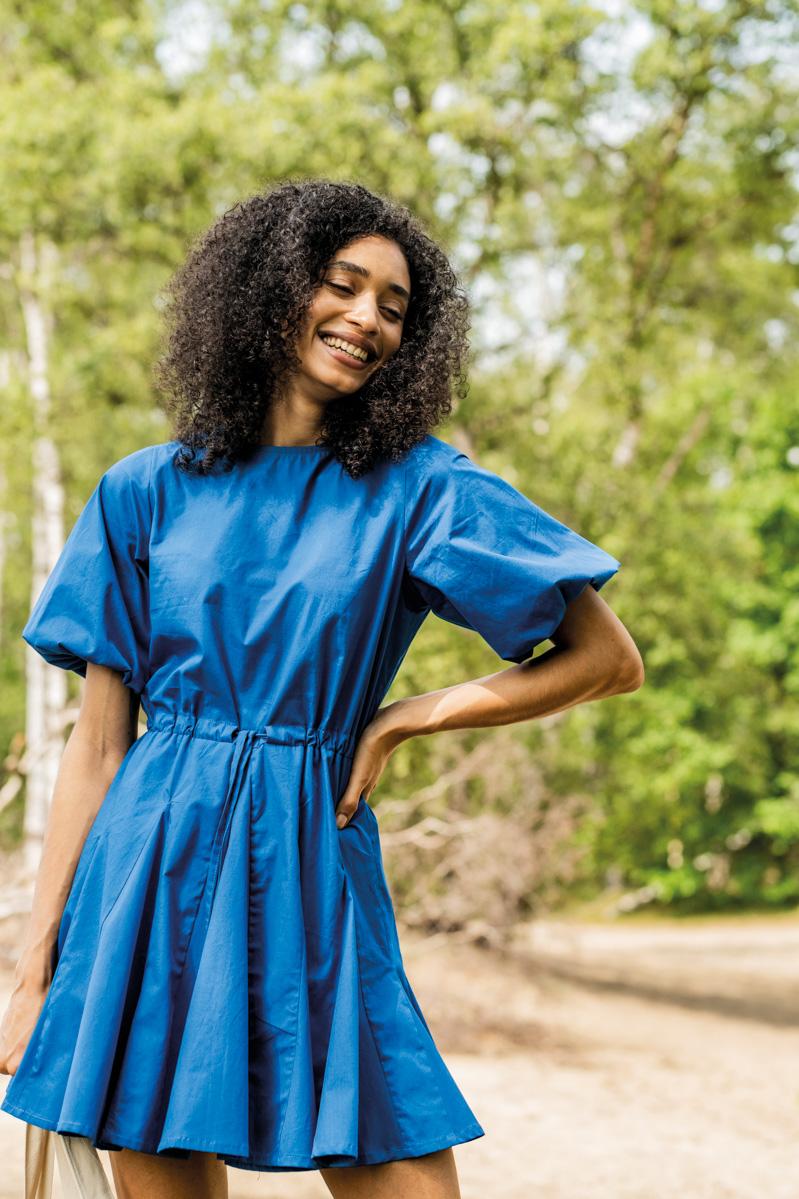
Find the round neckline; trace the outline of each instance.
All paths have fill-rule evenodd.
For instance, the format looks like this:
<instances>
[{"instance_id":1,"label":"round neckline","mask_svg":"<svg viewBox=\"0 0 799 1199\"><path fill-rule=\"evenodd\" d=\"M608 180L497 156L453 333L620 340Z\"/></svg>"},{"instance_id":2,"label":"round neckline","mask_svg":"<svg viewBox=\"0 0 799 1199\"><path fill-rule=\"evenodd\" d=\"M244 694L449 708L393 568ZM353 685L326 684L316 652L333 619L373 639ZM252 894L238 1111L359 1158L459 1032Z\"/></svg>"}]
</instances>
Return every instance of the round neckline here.
<instances>
[{"instance_id":1,"label":"round neckline","mask_svg":"<svg viewBox=\"0 0 799 1199\"><path fill-rule=\"evenodd\" d=\"M259 443L256 447L254 452L257 453L268 451L316 451L331 450L328 445L311 444L284 445L268 443Z\"/></svg>"}]
</instances>

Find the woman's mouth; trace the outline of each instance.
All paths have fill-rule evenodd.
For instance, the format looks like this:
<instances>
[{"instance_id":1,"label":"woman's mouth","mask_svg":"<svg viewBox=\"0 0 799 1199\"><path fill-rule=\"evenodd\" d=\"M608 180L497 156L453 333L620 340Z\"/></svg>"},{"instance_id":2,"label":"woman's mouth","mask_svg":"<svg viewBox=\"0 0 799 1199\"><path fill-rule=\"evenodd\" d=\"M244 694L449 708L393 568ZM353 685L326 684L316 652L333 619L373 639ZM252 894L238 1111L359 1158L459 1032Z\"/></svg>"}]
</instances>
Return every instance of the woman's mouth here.
<instances>
[{"instance_id":1,"label":"woman's mouth","mask_svg":"<svg viewBox=\"0 0 799 1199\"><path fill-rule=\"evenodd\" d=\"M344 339L320 333L318 336L334 358L356 370L361 370L370 364L373 359L369 352Z\"/></svg>"}]
</instances>

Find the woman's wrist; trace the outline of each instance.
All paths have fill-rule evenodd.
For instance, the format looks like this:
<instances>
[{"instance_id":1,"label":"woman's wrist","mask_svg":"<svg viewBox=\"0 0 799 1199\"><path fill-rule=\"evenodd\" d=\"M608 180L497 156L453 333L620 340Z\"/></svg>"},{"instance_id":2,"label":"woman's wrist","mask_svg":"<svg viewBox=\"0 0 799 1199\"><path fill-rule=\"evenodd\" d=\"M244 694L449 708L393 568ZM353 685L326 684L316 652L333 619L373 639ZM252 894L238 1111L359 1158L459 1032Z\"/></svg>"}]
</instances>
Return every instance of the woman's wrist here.
<instances>
[{"instance_id":1,"label":"woman's wrist","mask_svg":"<svg viewBox=\"0 0 799 1199\"><path fill-rule=\"evenodd\" d=\"M419 697L415 696L394 701L379 710L372 723L374 732L380 737L386 740L392 749L412 737L432 731L424 726L422 718L422 708L419 702Z\"/></svg>"},{"instance_id":2,"label":"woman's wrist","mask_svg":"<svg viewBox=\"0 0 799 1199\"><path fill-rule=\"evenodd\" d=\"M46 989L50 984L53 973L53 960L52 946L41 946L24 948L16 964L14 971L14 978L18 988L31 990Z\"/></svg>"}]
</instances>

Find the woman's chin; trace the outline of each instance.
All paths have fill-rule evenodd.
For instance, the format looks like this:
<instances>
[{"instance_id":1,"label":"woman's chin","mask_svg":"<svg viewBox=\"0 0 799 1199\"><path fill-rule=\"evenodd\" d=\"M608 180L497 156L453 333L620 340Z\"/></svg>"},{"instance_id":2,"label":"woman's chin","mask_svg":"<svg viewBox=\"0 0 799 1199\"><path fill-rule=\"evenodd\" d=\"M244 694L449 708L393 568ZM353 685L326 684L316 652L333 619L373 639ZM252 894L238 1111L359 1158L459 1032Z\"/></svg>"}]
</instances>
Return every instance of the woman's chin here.
<instances>
[{"instance_id":1,"label":"woman's chin","mask_svg":"<svg viewBox=\"0 0 799 1199\"><path fill-rule=\"evenodd\" d=\"M326 371L314 372L314 376L321 385L334 389L338 394L351 394L359 390L366 381L366 377L354 377L350 374L345 373L346 367L344 371Z\"/></svg>"}]
</instances>

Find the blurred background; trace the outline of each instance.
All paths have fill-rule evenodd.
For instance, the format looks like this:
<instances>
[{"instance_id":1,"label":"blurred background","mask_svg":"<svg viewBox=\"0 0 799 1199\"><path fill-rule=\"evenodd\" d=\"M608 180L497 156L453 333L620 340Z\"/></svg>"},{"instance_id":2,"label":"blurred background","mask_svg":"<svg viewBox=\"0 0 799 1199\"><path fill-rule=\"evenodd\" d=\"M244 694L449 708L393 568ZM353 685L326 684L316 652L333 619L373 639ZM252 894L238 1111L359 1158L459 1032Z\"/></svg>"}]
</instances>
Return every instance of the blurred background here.
<instances>
[{"instance_id":1,"label":"blurred background","mask_svg":"<svg viewBox=\"0 0 799 1199\"><path fill-rule=\"evenodd\" d=\"M439 1045L489 1135L456 1150L465 1199L650 1199L671 1196L797 1199L799 1115L799 647L799 5L792 0L538 0L197 0L193 2L0 0L0 749L0 982L7 997L31 892L54 773L79 701L80 680L45 664L19 638L32 601L100 473L123 454L171 436L150 375L159 350L161 289L195 237L236 200L290 176L352 179L409 205L449 254L473 301L471 391L438 433L623 561L605 596L636 637L648 670L643 690L524 725L419 738L398 750L373 796L409 974ZM502 668L478 636L429 617L387 698L423 691ZM320 1196L327 1193L316 1174L254 1176L230 1170L231 1195ZM6 1195L20 1195L23 1124L0 1113Z\"/></svg>"}]
</instances>

